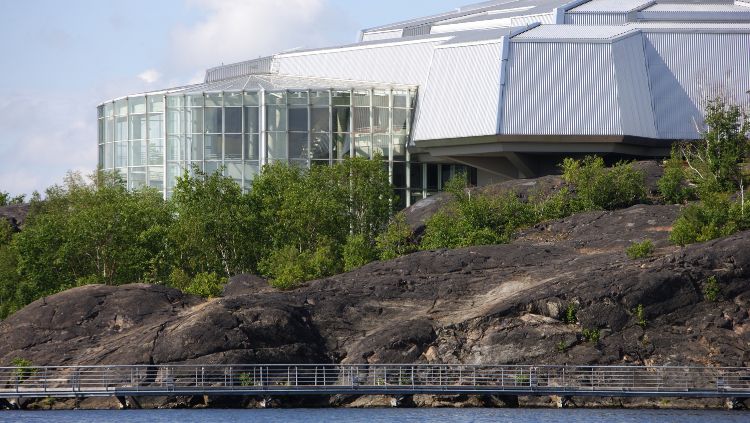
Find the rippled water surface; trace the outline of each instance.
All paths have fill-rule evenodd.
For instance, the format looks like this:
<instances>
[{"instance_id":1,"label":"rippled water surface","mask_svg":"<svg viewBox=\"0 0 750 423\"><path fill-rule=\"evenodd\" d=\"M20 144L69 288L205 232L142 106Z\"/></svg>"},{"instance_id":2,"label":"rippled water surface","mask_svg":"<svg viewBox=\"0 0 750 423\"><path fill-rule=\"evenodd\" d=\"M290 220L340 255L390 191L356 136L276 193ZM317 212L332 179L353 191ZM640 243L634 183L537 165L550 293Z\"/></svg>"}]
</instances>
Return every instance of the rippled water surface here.
<instances>
[{"instance_id":1,"label":"rippled water surface","mask_svg":"<svg viewBox=\"0 0 750 423\"><path fill-rule=\"evenodd\" d=\"M269 410L134 410L112 411L0 411L0 422L54 422L61 423L84 422L109 423L149 423L174 422L183 423L224 422L230 423L247 422L292 423L329 422L368 423L391 422L464 422L481 423L512 422L516 423L535 422L578 422L635 423L744 422L750 422L750 412L731 411L612 410L569 409L273 409Z\"/></svg>"}]
</instances>

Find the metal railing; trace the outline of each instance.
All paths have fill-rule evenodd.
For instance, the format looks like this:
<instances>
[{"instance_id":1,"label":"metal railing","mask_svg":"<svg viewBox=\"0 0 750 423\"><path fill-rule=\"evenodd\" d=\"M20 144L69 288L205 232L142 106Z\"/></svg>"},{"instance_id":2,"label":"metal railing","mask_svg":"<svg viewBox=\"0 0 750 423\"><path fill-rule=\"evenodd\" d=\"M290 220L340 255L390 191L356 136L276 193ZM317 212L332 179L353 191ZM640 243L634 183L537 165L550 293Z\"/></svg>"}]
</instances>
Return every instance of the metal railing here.
<instances>
[{"instance_id":1,"label":"metal railing","mask_svg":"<svg viewBox=\"0 0 750 423\"><path fill-rule=\"evenodd\" d=\"M464 393L502 393L520 395L650 396L738 397L750 395L750 368L599 366L543 366L396 364L339 365L329 364L269 365L166 365L0 367L0 397L77 396L128 395L180 395L219 394L223 395L328 394L340 393L359 394Z\"/></svg>"}]
</instances>

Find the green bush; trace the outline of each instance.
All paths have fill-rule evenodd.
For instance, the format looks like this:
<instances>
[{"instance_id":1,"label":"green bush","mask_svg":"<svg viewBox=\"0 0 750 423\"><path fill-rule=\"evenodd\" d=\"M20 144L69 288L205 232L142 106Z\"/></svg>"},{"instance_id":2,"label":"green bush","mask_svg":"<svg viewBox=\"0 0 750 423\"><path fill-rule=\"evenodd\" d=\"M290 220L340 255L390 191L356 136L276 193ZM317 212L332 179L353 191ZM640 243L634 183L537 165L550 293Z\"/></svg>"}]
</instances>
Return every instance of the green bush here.
<instances>
[{"instance_id":1,"label":"green bush","mask_svg":"<svg viewBox=\"0 0 750 423\"><path fill-rule=\"evenodd\" d=\"M582 334L583 337L586 341L594 343L598 343L600 339L600 333L599 329L583 329Z\"/></svg>"},{"instance_id":2,"label":"green bush","mask_svg":"<svg viewBox=\"0 0 750 423\"><path fill-rule=\"evenodd\" d=\"M381 260L389 260L417 251L417 246L413 239L412 231L406 220L404 213L397 213L386 228L376 239L376 247Z\"/></svg>"},{"instance_id":3,"label":"green bush","mask_svg":"<svg viewBox=\"0 0 750 423\"><path fill-rule=\"evenodd\" d=\"M687 201L695 198L695 190L688 186L687 177L684 167L684 163L680 156L680 153L674 148L672 154L666 162L664 166L664 173L657 183L661 196L666 203L673 204L681 204Z\"/></svg>"},{"instance_id":4,"label":"green bush","mask_svg":"<svg viewBox=\"0 0 750 423\"><path fill-rule=\"evenodd\" d=\"M313 251L306 250L301 251L295 246L282 247L260 262L259 267L262 273L271 278L270 284L279 289L293 289L300 286L303 282L316 279L336 273L337 256L330 244L322 244Z\"/></svg>"},{"instance_id":5,"label":"green bush","mask_svg":"<svg viewBox=\"0 0 750 423\"><path fill-rule=\"evenodd\" d=\"M636 171L630 163L620 162L610 168L606 168L602 157L588 156L581 160L567 158L562 162L563 180L574 187L575 194L573 199L574 211L605 210L612 210L627 207L638 203L644 200L646 195L645 178L642 171Z\"/></svg>"},{"instance_id":6,"label":"green bush","mask_svg":"<svg viewBox=\"0 0 750 423\"><path fill-rule=\"evenodd\" d=\"M750 220L742 211L741 204L730 200L728 194L716 193L704 193L701 203L689 204L683 211L674 224L669 238L672 243L682 246L698 242L703 242L730 235L736 232L750 227Z\"/></svg>"},{"instance_id":7,"label":"green bush","mask_svg":"<svg viewBox=\"0 0 750 423\"><path fill-rule=\"evenodd\" d=\"M720 287L716 276L710 276L707 280L703 289L704 297L707 301L713 302L717 301L720 294Z\"/></svg>"},{"instance_id":8,"label":"green bush","mask_svg":"<svg viewBox=\"0 0 750 423\"><path fill-rule=\"evenodd\" d=\"M577 323L577 309L575 304L571 303L569 303L566 309L565 314L563 318L563 321L567 324L573 324Z\"/></svg>"},{"instance_id":9,"label":"green bush","mask_svg":"<svg viewBox=\"0 0 750 423\"><path fill-rule=\"evenodd\" d=\"M655 249L654 243L650 240L646 240L638 244L637 242L632 244L626 249L626 253L629 258L634 260L639 259L646 258L652 255Z\"/></svg>"},{"instance_id":10,"label":"green bush","mask_svg":"<svg viewBox=\"0 0 750 423\"><path fill-rule=\"evenodd\" d=\"M633 313L636 319L636 324L642 327L643 329L647 325L647 321L645 315L645 310L643 305L642 304L638 304L638 305L633 311Z\"/></svg>"},{"instance_id":11,"label":"green bush","mask_svg":"<svg viewBox=\"0 0 750 423\"><path fill-rule=\"evenodd\" d=\"M205 298L209 298L221 296L226 280L215 273L198 273L190 282L183 291L188 294L200 296Z\"/></svg>"},{"instance_id":12,"label":"green bush","mask_svg":"<svg viewBox=\"0 0 750 423\"><path fill-rule=\"evenodd\" d=\"M11 366L16 367L15 371L15 375L18 379L20 383L37 373L38 369L34 367L31 361L27 359L19 357L15 357L11 362Z\"/></svg>"},{"instance_id":13,"label":"green bush","mask_svg":"<svg viewBox=\"0 0 750 423\"><path fill-rule=\"evenodd\" d=\"M348 237L342 251L344 267L344 271L349 271L369 263L377 259L377 252L370 242L364 234L355 234Z\"/></svg>"}]
</instances>

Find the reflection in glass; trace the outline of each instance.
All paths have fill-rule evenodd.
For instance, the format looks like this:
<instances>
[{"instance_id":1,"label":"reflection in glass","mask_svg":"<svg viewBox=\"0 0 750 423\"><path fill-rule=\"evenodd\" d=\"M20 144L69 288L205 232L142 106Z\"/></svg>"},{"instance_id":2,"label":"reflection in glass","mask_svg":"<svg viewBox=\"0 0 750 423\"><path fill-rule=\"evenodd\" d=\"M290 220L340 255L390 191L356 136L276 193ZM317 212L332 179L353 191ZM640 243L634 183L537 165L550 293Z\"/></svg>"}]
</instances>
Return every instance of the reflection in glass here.
<instances>
[{"instance_id":1,"label":"reflection in glass","mask_svg":"<svg viewBox=\"0 0 750 423\"><path fill-rule=\"evenodd\" d=\"M205 110L205 133L222 133L222 108L208 108L208 106Z\"/></svg>"},{"instance_id":2,"label":"reflection in glass","mask_svg":"<svg viewBox=\"0 0 750 423\"><path fill-rule=\"evenodd\" d=\"M289 133L289 159L308 159L308 137L307 133Z\"/></svg>"},{"instance_id":3,"label":"reflection in glass","mask_svg":"<svg viewBox=\"0 0 750 423\"><path fill-rule=\"evenodd\" d=\"M233 133L237 134L242 133L242 107L229 107L224 109L224 133Z\"/></svg>"},{"instance_id":4,"label":"reflection in glass","mask_svg":"<svg viewBox=\"0 0 750 423\"><path fill-rule=\"evenodd\" d=\"M330 150L330 140L327 134L312 134L310 149L310 158L314 160L329 160Z\"/></svg>"},{"instance_id":5,"label":"reflection in glass","mask_svg":"<svg viewBox=\"0 0 750 423\"><path fill-rule=\"evenodd\" d=\"M286 107L270 106L266 110L267 116L267 131L286 131L287 125L286 126L287 118L287 111Z\"/></svg>"},{"instance_id":6,"label":"reflection in glass","mask_svg":"<svg viewBox=\"0 0 750 423\"><path fill-rule=\"evenodd\" d=\"M363 107L355 107L353 112L354 116L354 132L370 132L370 109Z\"/></svg>"},{"instance_id":7,"label":"reflection in glass","mask_svg":"<svg viewBox=\"0 0 750 423\"><path fill-rule=\"evenodd\" d=\"M292 131L302 132L308 130L308 113L307 108L289 108L288 112L289 114L289 130Z\"/></svg>"},{"instance_id":8,"label":"reflection in glass","mask_svg":"<svg viewBox=\"0 0 750 423\"><path fill-rule=\"evenodd\" d=\"M312 108L310 113L311 117L311 132L328 132L330 119L329 118L329 110L326 106L326 108L315 107L317 108Z\"/></svg>"},{"instance_id":9,"label":"reflection in glass","mask_svg":"<svg viewBox=\"0 0 750 423\"><path fill-rule=\"evenodd\" d=\"M276 160L285 160L287 157L287 140L286 133L268 133L268 139L267 154L269 159Z\"/></svg>"},{"instance_id":10,"label":"reflection in glass","mask_svg":"<svg viewBox=\"0 0 750 423\"><path fill-rule=\"evenodd\" d=\"M128 138L128 118L125 116L115 118L115 128L114 141L126 141Z\"/></svg>"},{"instance_id":11,"label":"reflection in glass","mask_svg":"<svg viewBox=\"0 0 750 423\"><path fill-rule=\"evenodd\" d=\"M133 97L128 99L130 114L146 114L146 103L144 97Z\"/></svg>"},{"instance_id":12,"label":"reflection in glass","mask_svg":"<svg viewBox=\"0 0 750 423\"><path fill-rule=\"evenodd\" d=\"M204 160L222 160L222 135L206 135L204 139Z\"/></svg>"},{"instance_id":13,"label":"reflection in glass","mask_svg":"<svg viewBox=\"0 0 750 423\"><path fill-rule=\"evenodd\" d=\"M148 118L148 128L149 138L163 138L164 134L164 116L161 114L150 114Z\"/></svg>"},{"instance_id":14,"label":"reflection in glass","mask_svg":"<svg viewBox=\"0 0 750 423\"><path fill-rule=\"evenodd\" d=\"M390 129L389 109L385 108L373 108L373 132L378 133L388 133Z\"/></svg>"},{"instance_id":15,"label":"reflection in glass","mask_svg":"<svg viewBox=\"0 0 750 423\"><path fill-rule=\"evenodd\" d=\"M242 134L226 134L224 139L225 143L224 150L224 156L225 160L242 160Z\"/></svg>"},{"instance_id":16,"label":"reflection in glass","mask_svg":"<svg viewBox=\"0 0 750 423\"><path fill-rule=\"evenodd\" d=\"M131 115L129 119L130 119L130 139L146 139L146 119L144 115Z\"/></svg>"},{"instance_id":17,"label":"reflection in glass","mask_svg":"<svg viewBox=\"0 0 750 423\"><path fill-rule=\"evenodd\" d=\"M150 139L148 142L148 160L150 165L156 165L163 164L164 156L164 139Z\"/></svg>"},{"instance_id":18,"label":"reflection in glass","mask_svg":"<svg viewBox=\"0 0 750 423\"><path fill-rule=\"evenodd\" d=\"M245 133L256 133L260 132L259 115L260 107L245 107Z\"/></svg>"},{"instance_id":19,"label":"reflection in glass","mask_svg":"<svg viewBox=\"0 0 750 423\"><path fill-rule=\"evenodd\" d=\"M258 160L259 156L259 135L255 134L248 134L244 136L245 141L244 151L245 156L245 160Z\"/></svg>"},{"instance_id":20,"label":"reflection in glass","mask_svg":"<svg viewBox=\"0 0 750 423\"><path fill-rule=\"evenodd\" d=\"M131 140L129 143L130 148L129 155L129 166L142 166L146 165L146 140Z\"/></svg>"},{"instance_id":21,"label":"reflection in glass","mask_svg":"<svg viewBox=\"0 0 750 423\"><path fill-rule=\"evenodd\" d=\"M332 126L333 132L350 132L350 117L351 109L348 107L334 107L332 110Z\"/></svg>"},{"instance_id":22,"label":"reflection in glass","mask_svg":"<svg viewBox=\"0 0 750 423\"><path fill-rule=\"evenodd\" d=\"M341 160L351 156L350 147L351 149L351 136L343 134L334 134L332 146L333 150L333 158L337 160Z\"/></svg>"}]
</instances>

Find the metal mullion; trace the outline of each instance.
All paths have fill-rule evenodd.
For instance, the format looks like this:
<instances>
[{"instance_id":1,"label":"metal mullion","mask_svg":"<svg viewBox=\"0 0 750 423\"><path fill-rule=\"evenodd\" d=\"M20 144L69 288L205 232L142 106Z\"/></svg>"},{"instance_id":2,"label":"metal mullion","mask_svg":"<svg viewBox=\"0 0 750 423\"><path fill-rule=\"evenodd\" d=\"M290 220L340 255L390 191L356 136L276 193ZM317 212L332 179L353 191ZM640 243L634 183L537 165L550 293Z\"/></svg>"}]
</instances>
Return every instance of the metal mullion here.
<instances>
[{"instance_id":1,"label":"metal mullion","mask_svg":"<svg viewBox=\"0 0 750 423\"><path fill-rule=\"evenodd\" d=\"M355 111L354 102L354 90L350 88L350 118L349 116L350 124L349 130L350 138L350 157L356 157L355 148L355 139L354 116Z\"/></svg>"},{"instance_id":2,"label":"metal mullion","mask_svg":"<svg viewBox=\"0 0 750 423\"><path fill-rule=\"evenodd\" d=\"M307 164L309 169L312 166L311 147L312 128L311 121L311 110L312 106L311 101L311 91L307 89Z\"/></svg>"},{"instance_id":3,"label":"metal mullion","mask_svg":"<svg viewBox=\"0 0 750 423\"><path fill-rule=\"evenodd\" d=\"M267 143L267 138L268 134L267 127L267 114L266 97L266 93L265 89L261 89L260 94L260 101L259 144L259 163L261 167L267 164L267 152L268 148Z\"/></svg>"},{"instance_id":4,"label":"metal mullion","mask_svg":"<svg viewBox=\"0 0 750 423\"><path fill-rule=\"evenodd\" d=\"M167 178L168 176L167 163L167 98L166 94L162 95L163 105L163 110L162 114L163 122L162 121L163 129L162 133L163 139L163 149L162 153L163 157L162 182L163 185L162 189L163 195L163 199L166 200L167 198L167 185L168 187Z\"/></svg>"}]
</instances>

